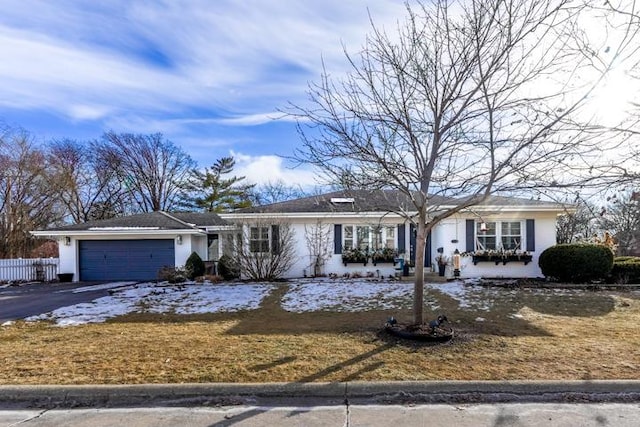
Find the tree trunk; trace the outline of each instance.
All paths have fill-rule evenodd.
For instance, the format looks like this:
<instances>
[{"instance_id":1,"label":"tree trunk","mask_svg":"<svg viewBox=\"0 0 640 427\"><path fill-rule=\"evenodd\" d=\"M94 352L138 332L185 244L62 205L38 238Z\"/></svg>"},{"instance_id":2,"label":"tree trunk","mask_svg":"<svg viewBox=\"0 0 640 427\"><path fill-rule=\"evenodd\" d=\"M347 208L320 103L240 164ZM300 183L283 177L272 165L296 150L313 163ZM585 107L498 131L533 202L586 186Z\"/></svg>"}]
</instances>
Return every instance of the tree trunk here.
<instances>
[{"instance_id":1,"label":"tree trunk","mask_svg":"<svg viewBox=\"0 0 640 427\"><path fill-rule=\"evenodd\" d=\"M414 289L413 312L413 323L417 325L423 323L424 277L424 263L426 239L427 234L424 214L421 214L419 220L417 230L415 253L415 274Z\"/></svg>"}]
</instances>

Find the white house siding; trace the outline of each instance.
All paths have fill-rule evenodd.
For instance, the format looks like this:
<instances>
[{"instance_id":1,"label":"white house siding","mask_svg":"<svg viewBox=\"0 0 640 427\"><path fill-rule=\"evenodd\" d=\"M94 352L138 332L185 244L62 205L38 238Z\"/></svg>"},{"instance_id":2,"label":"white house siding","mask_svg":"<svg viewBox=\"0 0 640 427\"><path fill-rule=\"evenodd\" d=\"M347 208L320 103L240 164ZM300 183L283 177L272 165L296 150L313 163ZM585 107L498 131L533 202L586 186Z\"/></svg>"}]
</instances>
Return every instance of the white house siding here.
<instances>
[{"instance_id":1,"label":"white house siding","mask_svg":"<svg viewBox=\"0 0 640 427\"><path fill-rule=\"evenodd\" d=\"M382 276L394 275L396 271L394 265L390 263L380 263L375 267L370 259L366 267L362 264L349 264L345 267L342 261L342 254L334 254L334 228L335 224L347 225L372 225L379 222L370 220L369 221L358 218L344 218L340 219L332 218L327 218L321 222L329 231L329 243L328 248L330 256L322 269L323 274L336 274L340 275L357 272L364 276L370 274ZM308 220L311 222L302 222L306 220L298 218L293 218L289 219L277 219L280 221L290 224L294 233L294 250L296 255L295 261L284 278L294 278L303 277L305 274L309 276L313 274L313 266L311 257L306 238L307 230L316 225L316 219ZM399 219L382 223L381 225L396 226L403 221ZM406 237L408 243L408 228L407 226ZM396 247L397 245L397 235L396 237Z\"/></svg>"},{"instance_id":2,"label":"white house siding","mask_svg":"<svg viewBox=\"0 0 640 427\"><path fill-rule=\"evenodd\" d=\"M491 262L481 262L474 266L471 257L461 257L460 278L480 277L495 278L542 277L538 263L539 254L546 248L555 244L556 238L556 212L527 212L514 212L483 214L483 221L518 221L535 220L535 249L532 261L525 266L523 262L510 262L505 265ZM378 225L378 220L373 217L364 218L348 217L339 218L331 217L322 219L322 223L329 228L330 236L329 251L331 255L322 269L323 274L335 274L340 275L357 272L363 275L387 276L396 274L396 266L389 263L382 263L374 266L370 259L367 265L350 263L344 266L341 254L334 254L334 225ZM447 219L436 225L432 231L431 254L425 254L435 266L436 249L443 247L443 253L450 261L445 273L449 277L453 277L452 256L457 248L462 254L466 249L466 219L480 220L477 215L458 215ZM289 222L294 232L296 260L285 277L294 278L313 274L313 265L305 237L305 223L310 228L316 224L317 218L298 218L292 217L287 219L280 217L277 221ZM385 218L381 225L396 226L403 222L402 218ZM409 258L410 227L406 222L405 231L405 240L407 247L406 257ZM526 231L523 227L523 245L527 245L524 239ZM399 238L396 234L396 247Z\"/></svg>"}]
</instances>

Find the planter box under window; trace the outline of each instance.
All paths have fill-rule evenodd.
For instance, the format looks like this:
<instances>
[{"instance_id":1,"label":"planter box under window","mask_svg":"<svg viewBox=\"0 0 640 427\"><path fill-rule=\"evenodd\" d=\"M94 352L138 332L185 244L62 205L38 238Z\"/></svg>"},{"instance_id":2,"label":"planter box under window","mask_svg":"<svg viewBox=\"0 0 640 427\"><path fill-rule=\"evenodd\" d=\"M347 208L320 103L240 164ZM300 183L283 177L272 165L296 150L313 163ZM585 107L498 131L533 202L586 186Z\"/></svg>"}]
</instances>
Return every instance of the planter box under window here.
<instances>
[{"instance_id":1,"label":"planter box under window","mask_svg":"<svg viewBox=\"0 0 640 427\"><path fill-rule=\"evenodd\" d=\"M497 265L501 264L505 265L510 262L521 262L525 265L532 261L532 255L526 255L507 255L503 256L495 255L473 255L472 258L473 264L476 265L480 262L493 262Z\"/></svg>"}]
</instances>

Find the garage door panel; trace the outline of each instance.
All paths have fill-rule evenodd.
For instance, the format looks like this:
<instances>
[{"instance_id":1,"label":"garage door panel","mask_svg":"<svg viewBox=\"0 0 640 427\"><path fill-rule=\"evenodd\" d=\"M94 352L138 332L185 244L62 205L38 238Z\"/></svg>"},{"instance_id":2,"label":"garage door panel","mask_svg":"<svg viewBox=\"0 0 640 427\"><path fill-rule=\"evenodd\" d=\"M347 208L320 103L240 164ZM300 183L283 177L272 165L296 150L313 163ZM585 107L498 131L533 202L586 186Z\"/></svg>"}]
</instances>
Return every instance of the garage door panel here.
<instances>
[{"instance_id":1,"label":"garage door panel","mask_svg":"<svg viewBox=\"0 0 640 427\"><path fill-rule=\"evenodd\" d=\"M164 239L162 240L125 240L93 241L89 240L81 241L79 246L80 280L151 280L156 279L158 270L164 266L175 266L175 252L173 239Z\"/></svg>"}]
</instances>

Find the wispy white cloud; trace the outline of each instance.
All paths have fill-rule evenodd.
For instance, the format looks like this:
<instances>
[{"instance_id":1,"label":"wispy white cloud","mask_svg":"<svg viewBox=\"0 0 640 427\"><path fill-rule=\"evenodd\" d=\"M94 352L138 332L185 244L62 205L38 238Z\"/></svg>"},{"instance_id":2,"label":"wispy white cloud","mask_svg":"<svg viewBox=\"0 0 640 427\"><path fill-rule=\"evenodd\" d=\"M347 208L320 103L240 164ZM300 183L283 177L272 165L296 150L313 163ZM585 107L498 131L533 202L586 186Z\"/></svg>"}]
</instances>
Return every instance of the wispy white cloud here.
<instances>
[{"instance_id":1,"label":"wispy white cloud","mask_svg":"<svg viewBox=\"0 0 640 427\"><path fill-rule=\"evenodd\" d=\"M320 180L320 176L317 171L307 168L292 168L285 166L284 158L274 155L265 155L255 156L232 151L230 153L236 161L236 166L234 170L234 174L246 177L247 181L258 184L266 184L281 181L290 185L310 188L321 184Z\"/></svg>"},{"instance_id":2,"label":"wispy white cloud","mask_svg":"<svg viewBox=\"0 0 640 427\"><path fill-rule=\"evenodd\" d=\"M328 0L321 2L301 2L297 0L166 0L148 1L111 0L107 2L27 0L3 0L0 18L0 45L3 51L0 63L0 119L12 114L33 121L20 123L24 128L47 133L38 115L45 114L60 130L82 128L84 138L91 127L97 137L105 130L141 133L161 132L180 145L204 166L233 149L254 156L246 163L247 173L261 183L267 166L283 179L292 179L293 173L265 153L289 153L298 140L290 117L277 112L291 103L304 104L308 82L319 80L321 60L334 75L346 71L342 42L352 52L359 50L369 29L369 14L378 23L391 27L404 12L403 0ZM305 182L313 181L311 176L295 172ZM61 136L58 131L49 137L74 137L73 133Z\"/></svg>"}]
</instances>

